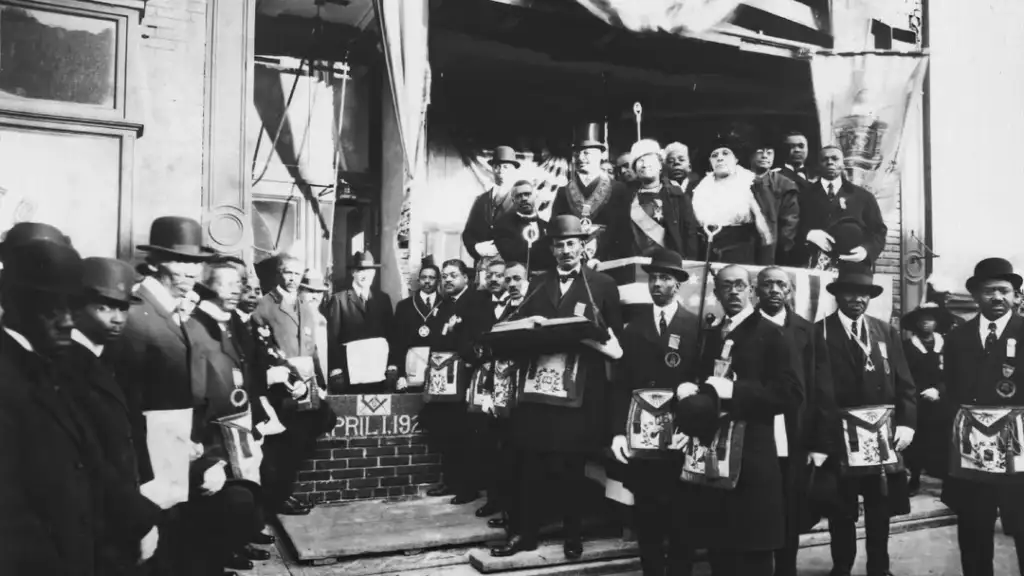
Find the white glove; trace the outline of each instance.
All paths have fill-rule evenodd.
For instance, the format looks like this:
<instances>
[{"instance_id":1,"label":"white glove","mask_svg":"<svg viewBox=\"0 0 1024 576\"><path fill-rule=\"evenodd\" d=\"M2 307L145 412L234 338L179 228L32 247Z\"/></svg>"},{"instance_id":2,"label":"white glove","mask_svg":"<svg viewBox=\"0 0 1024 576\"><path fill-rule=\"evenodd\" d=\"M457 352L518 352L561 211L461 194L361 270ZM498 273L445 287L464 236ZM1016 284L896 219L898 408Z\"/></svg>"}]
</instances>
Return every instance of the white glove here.
<instances>
[{"instance_id":1,"label":"white glove","mask_svg":"<svg viewBox=\"0 0 1024 576\"><path fill-rule=\"evenodd\" d=\"M726 378L713 376L707 379L706 383L714 388L721 399L731 399L733 394L734 382Z\"/></svg>"},{"instance_id":2,"label":"white glove","mask_svg":"<svg viewBox=\"0 0 1024 576\"><path fill-rule=\"evenodd\" d=\"M318 385L316 388L318 396L319 396L320 400L325 400L327 396L327 392L326 389L320 388Z\"/></svg>"},{"instance_id":3,"label":"white glove","mask_svg":"<svg viewBox=\"0 0 1024 576\"><path fill-rule=\"evenodd\" d=\"M938 400L940 396L939 392L936 388L932 387L925 390L920 393L920 396L925 399L933 402Z\"/></svg>"},{"instance_id":4,"label":"white glove","mask_svg":"<svg viewBox=\"0 0 1024 576\"><path fill-rule=\"evenodd\" d=\"M268 385L280 384L288 382L290 371L287 366L275 366L267 369L267 381Z\"/></svg>"},{"instance_id":5,"label":"white glove","mask_svg":"<svg viewBox=\"0 0 1024 576\"><path fill-rule=\"evenodd\" d=\"M307 385L303 382L299 382L293 387L289 388L292 398L297 400L301 398L305 395L307 391Z\"/></svg>"},{"instance_id":6,"label":"white glove","mask_svg":"<svg viewBox=\"0 0 1024 576\"><path fill-rule=\"evenodd\" d=\"M632 452L628 446L627 440L624 435L618 435L613 438L611 446L611 450L616 460L624 464L628 464L629 460L633 456Z\"/></svg>"},{"instance_id":7,"label":"white glove","mask_svg":"<svg viewBox=\"0 0 1024 576\"><path fill-rule=\"evenodd\" d=\"M340 369L336 368L336 369L331 370L329 374L329 377L334 377L334 376L342 374L344 372Z\"/></svg>"},{"instance_id":8,"label":"white glove","mask_svg":"<svg viewBox=\"0 0 1024 576\"><path fill-rule=\"evenodd\" d=\"M698 385L691 383L687 382L685 383L681 383L677 388L676 393L677 399L681 400L687 397L697 394L699 391Z\"/></svg>"},{"instance_id":9,"label":"white glove","mask_svg":"<svg viewBox=\"0 0 1024 576\"><path fill-rule=\"evenodd\" d=\"M150 559L154 554L158 545L159 537L158 532L158 528L154 526L142 539L140 543L140 554L139 565Z\"/></svg>"},{"instance_id":10,"label":"white glove","mask_svg":"<svg viewBox=\"0 0 1024 576\"><path fill-rule=\"evenodd\" d=\"M586 261L588 262L587 263L588 267L592 269L596 269L601 263L600 259L595 258L591 258Z\"/></svg>"},{"instance_id":11,"label":"white glove","mask_svg":"<svg viewBox=\"0 0 1024 576\"><path fill-rule=\"evenodd\" d=\"M220 461L215 464L206 470L203 477L204 481L201 487L203 494L209 496L217 493L222 489L226 481L226 474L224 470L226 462Z\"/></svg>"},{"instance_id":12,"label":"white glove","mask_svg":"<svg viewBox=\"0 0 1024 576\"><path fill-rule=\"evenodd\" d=\"M581 343L598 351L613 360L618 360L624 355L620 344L610 328L608 330L609 338L606 342L600 343L591 339L587 339L581 340Z\"/></svg>"},{"instance_id":13,"label":"white glove","mask_svg":"<svg viewBox=\"0 0 1024 576\"><path fill-rule=\"evenodd\" d=\"M840 255L838 259L842 261L855 262L860 262L864 261L867 257L867 253L865 247L859 246L852 250L849 254Z\"/></svg>"},{"instance_id":14,"label":"white glove","mask_svg":"<svg viewBox=\"0 0 1024 576\"><path fill-rule=\"evenodd\" d=\"M396 383L396 391L400 391L404 390L408 388L408 381L406 377L399 377Z\"/></svg>"},{"instance_id":15,"label":"white glove","mask_svg":"<svg viewBox=\"0 0 1024 576\"><path fill-rule=\"evenodd\" d=\"M493 241L487 241L485 242L477 243L474 247L476 252L483 258L493 257L498 255L497 249Z\"/></svg>"},{"instance_id":16,"label":"white glove","mask_svg":"<svg viewBox=\"0 0 1024 576\"><path fill-rule=\"evenodd\" d=\"M495 410L493 400L493 398L489 395L483 397L481 404L481 408L484 413L492 415L495 415Z\"/></svg>"},{"instance_id":17,"label":"white glove","mask_svg":"<svg viewBox=\"0 0 1024 576\"><path fill-rule=\"evenodd\" d=\"M811 452L808 454L807 463L809 464L813 463L815 467L820 467L824 464L828 457L827 454L815 452Z\"/></svg>"},{"instance_id":18,"label":"white glove","mask_svg":"<svg viewBox=\"0 0 1024 576\"><path fill-rule=\"evenodd\" d=\"M833 243L836 239L824 231L819 229L808 231L806 241L813 244L824 251L830 251Z\"/></svg>"},{"instance_id":19,"label":"white glove","mask_svg":"<svg viewBox=\"0 0 1024 576\"><path fill-rule=\"evenodd\" d=\"M166 483L161 483L154 479L140 486L140 493L163 510L168 510L179 502L167 485Z\"/></svg>"},{"instance_id":20,"label":"white glove","mask_svg":"<svg viewBox=\"0 0 1024 576\"><path fill-rule=\"evenodd\" d=\"M205 452L205 450L202 444L193 442L191 448L189 458L190 462L193 462L197 460L202 457Z\"/></svg>"},{"instance_id":21,"label":"white glove","mask_svg":"<svg viewBox=\"0 0 1024 576\"><path fill-rule=\"evenodd\" d=\"M672 441L669 447L670 450L682 450L684 447L688 438L686 435L680 432L678 432L673 434Z\"/></svg>"},{"instance_id":22,"label":"white glove","mask_svg":"<svg viewBox=\"0 0 1024 576\"><path fill-rule=\"evenodd\" d=\"M898 451L904 451L912 442L915 434L915 430L911 428L903 426L896 426L895 435L894 439L895 443L895 449Z\"/></svg>"}]
</instances>

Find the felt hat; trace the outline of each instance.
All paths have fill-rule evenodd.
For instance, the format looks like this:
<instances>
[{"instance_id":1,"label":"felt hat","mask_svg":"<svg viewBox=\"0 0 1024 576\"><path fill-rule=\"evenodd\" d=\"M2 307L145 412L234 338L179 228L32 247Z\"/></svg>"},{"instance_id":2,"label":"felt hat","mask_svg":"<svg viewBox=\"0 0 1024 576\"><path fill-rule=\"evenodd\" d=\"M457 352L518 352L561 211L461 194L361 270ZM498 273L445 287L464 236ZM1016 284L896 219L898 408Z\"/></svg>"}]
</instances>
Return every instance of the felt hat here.
<instances>
[{"instance_id":1,"label":"felt hat","mask_svg":"<svg viewBox=\"0 0 1024 576\"><path fill-rule=\"evenodd\" d=\"M737 135L733 133L726 133L717 136L708 149L708 158L715 151L722 148L729 149L738 160L742 161L749 157L747 143Z\"/></svg>"},{"instance_id":2,"label":"felt hat","mask_svg":"<svg viewBox=\"0 0 1024 576\"><path fill-rule=\"evenodd\" d=\"M508 146L497 146L494 151L492 157L489 162L490 165L495 166L501 163L508 163L513 165L518 169L521 165L514 149Z\"/></svg>"},{"instance_id":3,"label":"felt hat","mask_svg":"<svg viewBox=\"0 0 1024 576\"><path fill-rule=\"evenodd\" d=\"M836 513L841 511L841 500L839 494L837 473L833 467L826 463L823 467L817 467L810 465L803 473L807 474L807 482L806 505L800 507L799 527L802 533L810 531L823 517L834 517Z\"/></svg>"},{"instance_id":4,"label":"felt hat","mask_svg":"<svg viewBox=\"0 0 1024 576\"><path fill-rule=\"evenodd\" d=\"M589 122L581 125L577 126L574 132L573 149L578 150L589 148L597 148L603 151L607 149L604 143L603 132L603 126L601 123Z\"/></svg>"},{"instance_id":5,"label":"felt hat","mask_svg":"<svg viewBox=\"0 0 1024 576\"><path fill-rule=\"evenodd\" d=\"M586 239L591 235L583 230L581 220L573 215L561 215L552 218L548 225L548 231L547 238L553 239L560 238L575 238Z\"/></svg>"},{"instance_id":6,"label":"felt hat","mask_svg":"<svg viewBox=\"0 0 1024 576\"><path fill-rule=\"evenodd\" d=\"M826 232L834 238L832 249L829 254L835 256L842 254L847 254L857 247L862 246L865 240L865 226L861 220L852 216L845 216L840 218L829 227Z\"/></svg>"},{"instance_id":7,"label":"felt hat","mask_svg":"<svg viewBox=\"0 0 1024 576\"><path fill-rule=\"evenodd\" d=\"M679 430L688 436L695 437L706 445L711 443L719 428L719 419L721 411L721 402L716 390L711 385L703 384L698 387L698 393L689 396L678 401L676 407L676 423Z\"/></svg>"},{"instance_id":8,"label":"felt hat","mask_svg":"<svg viewBox=\"0 0 1024 576\"><path fill-rule=\"evenodd\" d=\"M0 243L0 259L2 259L5 252L14 246L33 240L47 240L71 246L71 240L58 228L48 224L37 222L18 222L5 232Z\"/></svg>"},{"instance_id":9,"label":"felt hat","mask_svg":"<svg viewBox=\"0 0 1024 576\"><path fill-rule=\"evenodd\" d=\"M658 142L652 139L643 139L634 143L629 153L631 160L631 166L635 168L636 163L641 157L654 154L663 162L665 158L664 152Z\"/></svg>"},{"instance_id":10,"label":"felt hat","mask_svg":"<svg viewBox=\"0 0 1024 576\"><path fill-rule=\"evenodd\" d=\"M309 291L316 292L327 292L329 289L322 274L317 269L309 269L302 277L299 288Z\"/></svg>"},{"instance_id":11,"label":"felt hat","mask_svg":"<svg viewBox=\"0 0 1024 576\"><path fill-rule=\"evenodd\" d=\"M860 266L846 265L848 266L841 266L836 279L831 283L826 286L827 291L834 295L845 289L851 289L857 291L865 291L869 294L870 298L875 298L883 293L883 287L873 284L873 275L867 268Z\"/></svg>"},{"instance_id":12,"label":"felt hat","mask_svg":"<svg viewBox=\"0 0 1024 576\"><path fill-rule=\"evenodd\" d=\"M351 270L374 269L381 268L381 265L375 262L374 258L371 252L367 251L361 251L355 253L352 258L352 262L350 266Z\"/></svg>"},{"instance_id":13,"label":"felt hat","mask_svg":"<svg viewBox=\"0 0 1024 576\"><path fill-rule=\"evenodd\" d=\"M913 330L921 319L925 317L930 317L935 320L936 324L935 332L946 333L955 325L956 319L954 314L938 303L934 302L924 302L913 310L903 315L901 319L901 325L904 329Z\"/></svg>"},{"instance_id":14,"label":"felt hat","mask_svg":"<svg viewBox=\"0 0 1024 576\"><path fill-rule=\"evenodd\" d=\"M1009 281L1013 286L1015 290L1021 290L1022 280L1021 276L1015 273L1012 265L1009 261L1002 258L988 258L980 261L975 267L973 276L967 280L966 285L968 291L973 292L979 283L986 280L996 279Z\"/></svg>"},{"instance_id":15,"label":"felt hat","mask_svg":"<svg viewBox=\"0 0 1024 576\"><path fill-rule=\"evenodd\" d=\"M110 258L91 257L82 260L82 288L84 293L97 296L124 304L140 302L142 300L133 294L132 289L136 276L135 271L130 264L119 260Z\"/></svg>"},{"instance_id":16,"label":"felt hat","mask_svg":"<svg viewBox=\"0 0 1024 576\"><path fill-rule=\"evenodd\" d=\"M203 235L202 228L198 221L190 218L174 216L165 216L155 219L150 227L150 243L137 247L141 250L179 257L186 261L207 261L216 253L202 245Z\"/></svg>"},{"instance_id":17,"label":"felt hat","mask_svg":"<svg viewBox=\"0 0 1024 576\"><path fill-rule=\"evenodd\" d=\"M651 264L641 266L644 271L649 273L656 272L663 272L671 275L681 282L685 282L689 278L689 274L683 267L683 260L681 255L676 252L663 248L658 248L650 254Z\"/></svg>"},{"instance_id":18,"label":"felt hat","mask_svg":"<svg viewBox=\"0 0 1024 576\"><path fill-rule=\"evenodd\" d=\"M36 239L12 246L5 257L3 283L25 289L57 294L72 295L80 294L82 287L83 264L78 252L71 246L43 239Z\"/></svg>"}]
</instances>

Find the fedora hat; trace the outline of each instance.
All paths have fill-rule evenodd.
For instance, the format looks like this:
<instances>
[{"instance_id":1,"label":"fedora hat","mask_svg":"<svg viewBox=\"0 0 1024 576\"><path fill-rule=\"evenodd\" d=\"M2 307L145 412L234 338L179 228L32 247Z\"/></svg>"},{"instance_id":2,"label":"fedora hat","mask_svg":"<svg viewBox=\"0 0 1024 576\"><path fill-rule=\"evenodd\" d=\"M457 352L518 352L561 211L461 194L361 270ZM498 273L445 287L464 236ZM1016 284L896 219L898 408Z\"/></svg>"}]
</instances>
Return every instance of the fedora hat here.
<instances>
[{"instance_id":1,"label":"fedora hat","mask_svg":"<svg viewBox=\"0 0 1024 576\"><path fill-rule=\"evenodd\" d=\"M689 274L683 267L683 260L681 255L673 251L663 248L658 248L650 254L651 264L641 266L643 270L648 273L657 272L663 272L671 275L681 282L685 282L689 278Z\"/></svg>"},{"instance_id":2,"label":"fedora hat","mask_svg":"<svg viewBox=\"0 0 1024 576\"><path fill-rule=\"evenodd\" d=\"M833 237L832 249L829 254L835 256L842 254L847 254L857 247L864 245L865 235L865 227L863 223L860 219L850 216L844 216L832 224L826 232Z\"/></svg>"},{"instance_id":3,"label":"fedora hat","mask_svg":"<svg viewBox=\"0 0 1024 576\"><path fill-rule=\"evenodd\" d=\"M202 228L199 222L190 218L174 216L165 216L155 219L151 225L149 243L138 247L140 250L180 257L188 261L205 261L211 259L216 252L202 245L203 235Z\"/></svg>"},{"instance_id":4,"label":"fedora hat","mask_svg":"<svg viewBox=\"0 0 1024 576\"><path fill-rule=\"evenodd\" d=\"M825 287L834 296L840 291L845 290L850 290L867 292L871 298L875 298L883 293L883 287L873 284L873 274L867 269L861 266L845 266L841 267L836 279Z\"/></svg>"},{"instance_id":5,"label":"fedora hat","mask_svg":"<svg viewBox=\"0 0 1024 576\"><path fill-rule=\"evenodd\" d=\"M578 150L589 148L597 148L604 151L608 148L604 145L603 130L603 124L594 122L588 122L577 126L574 132L573 149Z\"/></svg>"},{"instance_id":6,"label":"fedora hat","mask_svg":"<svg viewBox=\"0 0 1024 576\"><path fill-rule=\"evenodd\" d=\"M82 285L83 265L81 257L75 249L68 245L43 239L36 239L12 246L6 255L3 279L4 283L26 289L57 294L76 295L81 292Z\"/></svg>"},{"instance_id":7,"label":"fedora hat","mask_svg":"<svg viewBox=\"0 0 1024 576\"><path fill-rule=\"evenodd\" d=\"M124 304L140 302L142 300L133 294L132 289L136 276L135 271L129 263L110 258L91 257L82 260L82 288L85 293L97 296Z\"/></svg>"},{"instance_id":8,"label":"fedora hat","mask_svg":"<svg viewBox=\"0 0 1024 576\"><path fill-rule=\"evenodd\" d=\"M562 238L576 238L585 239L591 235L583 230L581 220L577 217L573 215L561 215L552 218L548 225L548 231L547 238L551 239Z\"/></svg>"},{"instance_id":9,"label":"fedora hat","mask_svg":"<svg viewBox=\"0 0 1024 576\"><path fill-rule=\"evenodd\" d=\"M322 274L317 269L309 269L302 277L299 288L302 289L315 292L327 292L329 289Z\"/></svg>"},{"instance_id":10,"label":"fedora hat","mask_svg":"<svg viewBox=\"0 0 1024 576\"><path fill-rule=\"evenodd\" d=\"M494 151L492 157L489 162L490 165L495 166L501 163L508 163L513 165L518 169L521 165L514 149L508 146L497 146Z\"/></svg>"},{"instance_id":11,"label":"fedora hat","mask_svg":"<svg viewBox=\"0 0 1024 576\"><path fill-rule=\"evenodd\" d=\"M703 384L698 387L698 393L679 400L676 407L676 421L678 429L688 436L695 437L706 445L711 443L719 428L719 419L721 411L721 402L716 390L711 385Z\"/></svg>"},{"instance_id":12,"label":"fedora hat","mask_svg":"<svg viewBox=\"0 0 1024 576\"><path fill-rule=\"evenodd\" d=\"M360 251L355 253L352 258L352 262L350 268L354 270L369 269L377 269L381 267L381 265L375 262L374 258L371 252L367 251Z\"/></svg>"},{"instance_id":13,"label":"fedora hat","mask_svg":"<svg viewBox=\"0 0 1024 576\"><path fill-rule=\"evenodd\" d=\"M956 319L954 314L938 303L934 302L923 302L920 306L902 316L901 321L902 328L913 331L920 320L925 317L931 317L936 323L935 331L941 333L947 333L955 324Z\"/></svg>"},{"instance_id":14,"label":"fedora hat","mask_svg":"<svg viewBox=\"0 0 1024 576\"><path fill-rule=\"evenodd\" d=\"M1022 284L1022 280L1021 276L1015 273L1012 265L1008 260L1001 258L987 258L980 261L975 267L973 276L966 281L966 286L969 292L973 292L980 282L993 279L1009 281L1013 285L1014 289L1020 291Z\"/></svg>"}]
</instances>

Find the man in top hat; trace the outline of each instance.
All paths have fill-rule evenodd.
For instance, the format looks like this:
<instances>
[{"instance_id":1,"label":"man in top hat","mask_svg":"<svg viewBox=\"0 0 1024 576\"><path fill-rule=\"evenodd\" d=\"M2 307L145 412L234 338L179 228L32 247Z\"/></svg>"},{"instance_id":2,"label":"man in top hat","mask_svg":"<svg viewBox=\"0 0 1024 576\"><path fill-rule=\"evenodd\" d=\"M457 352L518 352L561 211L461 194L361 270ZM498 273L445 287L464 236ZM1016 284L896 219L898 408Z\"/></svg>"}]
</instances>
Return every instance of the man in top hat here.
<instances>
[{"instance_id":1,"label":"man in top hat","mask_svg":"<svg viewBox=\"0 0 1024 576\"><path fill-rule=\"evenodd\" d=\"M655 140L645 139L634 143L630 153L636 178L630 189L633 194L630 214L632 237L630 255L639 256L662 247L678 253L685 259L698 259L697 238L698 227L690 200L678 185L663 180L663 151Z\"/></svg>"},{"instance_id":2,"label":"man in top hat","mask_svg":"<svg viewBox=\"0 0 1024 576\"><path fill-rule=\"evenodd\" d=\"M916 388L908 367L898 331L886 322L866 315L870 300L882 294L883 288L874 284L872 273L861 266L845 265L827 289L836 299L838 310L815 325L816 334L826 340L831 366L835 397L838 413L835 419L838 450L843 453L826 464L834 468L842 463L844 468L838 484L840 509L829 518L833 564L832 575L850 575L856 555L856 523L859 516L858 497L863 495L866 537L867 567L869 576L889 575L888 537L890 516L909 513L910 509L906 475L896 454L906 449L913 442L916 423ZM867 406L891 406L892 419L877 428L877 452L860 451L860 425L854 417L863 419L869 416L857 411ZM863 475L858 475L854 465L869 466Z\"/></svg>"},{"instance_id":3,"label":"man in top hat","mask_svg":"<svg viewBox=\"0 0 1024 576\"><path fill-rule=\"evenodd\" d=\"M489 163L493 169L494 186L475 199L466 222L462 237L466 249L477 263L486 258L493 258L499 254L494 242L493 226L501 217L513 210L514 200L509 193L509 185L516 181L515 174L520 166L515 150L507 146L497 146Z\"/></svg>"},{"instance_id":4,"label":"man in top hat","mask_svg":"<svg viewBox=\"0 0 1024 576\"><path fill-rule=\"evenodd\" d=\"M836 410L828 352L823 339L816 334L812 323L793 312L788 303L793 289L792 280L786 271L777 267L766 267L758 273L756 286L757 304L756 309L761 318L779 326L789 340L796 361L795 368L803 383L804 395L802 403L776 418L775 427L776 445L783 474L786 510L785 545L775 552L775 576L795 576L800 533L809 528L807 518L811 516L807 494L811 466L821 467L830 454L834 454L831 420Z\"/></svg>"},{"instance_id":5,"label":"man in top hat","mask_svg":"<svg viewBox=\"0 0 1024 576\"><path fill-rule=\"evenodd\" d=\"M677 299L680 286L690 276L682 267L682 256L664 248L651 253L651 263L643 267L648 275L648 286L653 304L649 312L639 315L624 328L622 340L623 357L616 367L614 392L611 396L611 429L615 435L611 445L612 453L619 462L627 465L623 484L634 494L634 525L638 539L644 575L682 574L684 567L678 556L685 546L681 539L682 533L675 521L680 519L673 514L678 490L679 467L677 455L667 452L656 457L635 457L630 447L630 438L636 442L635 419L630 419L632 403L637 402L636 409L643 405L634 400L634 390L664 389L663 402L669 402L677 385L692 373L698 326L697 316L686 310ZM644 437L641 441L648 441L657 449L662 434L671 441L672 426L663 424L657 438ZM666 549L666 537L671 541ZM650 414L655 419L661 414Z\"/></svg>"},{"instance_id":6,"label":"man in top hat","mask_svg":"<svg viewBox=\"0 0 1024 576\"><path fill-rule=\"evenodd\" d=\"M771 202L766 203L768 208L773 214L767 218L775 222L776 251L775 256L775 263L790 265L799 222L798 186L789 178L783 175L779 168L773 168L775 157L775 149L766 141L760 141L754 144L750 159L751 169L763 186L770 194Z\"/></svg>"},{"instance_id":7,"label":"man in top hat","mask_svg":"<svg viewBox=\"0 0 1024 576\"><path fill-rule=\"evenodd\" d=\"M944 351L946 386L949 401L957 415L953 425L947 418L947 429L955 430L951 443L958 448L952 456L950 475L943 483L942 501L957 514L959 548L964 576L993 576L994 525L998 514L1005 532L1013 537L1019 565L1024 569L1024 486L1019 473L1013 475L1007 458L1020 459L1019 438L1009 443L997 439L1007 434L1007 428L1018 426L1020 415L1014 411L1024 406L1024 371L1020 370L1021 343L1024 339L1024 322L1015 310L1019 301L1022 279L1006 259L988 258L979 262L967 282L967 288L979 306L979 315L950 332ZM994 429L983 432L978 426L969 426L970 418L979 416L976 411L984 408L1000 410L1004 415L1001 422L985 419Z\"/></svg>"},{"instance_id":8,"label":"man in top hat","mask_svg":"<svg viewBox=\"0 0 1024 576\"><path fill-rule=\"evenodd\" d=\"M563 511L565 535L564 553L568 559L578 559L582 554L582 493L586 482L584 472L586 456L603 445L606 417L605 397L607 360L621 357L621 349L616 338L622 332L618 288L610 277L582 265L583 243L588 236L576 215L560 215L550 221L548 237L557 266L533 280L519 312L520 317L538 316L549 318L585 317L607 331L608 339L605 343L590 341L571 346L563 353L547 357L545 369L531 372L555 374L552 379L562 382L561 390L548 388L540 380L527 378L511 421L512 444L522 453L519 531L505 545L490 550L493 556L507 556L536 548L545 493L552 489L544 482L546 470L556 477L555 489ZM564 374L570 351L578 360L575 376L565 380L556 374Z\"/></svg>"},{"instance_id":9,"label":"man in top hat","mask_svg":"<svg viewBox=\"0 0 1024 576\"><path fill-rule=\"evenodd\" d=\"M664 148L665 160L665 180L680 189L688 196L702 177L693 172L689 148L686 144L679 142L672 142Z\"/></svg>"},{"instance_id":10,"label":"man in top hat","mask_svg":"<svg viewBox=\"0 0 1024 576\"><path fill-rule=\"evenodd\" d=\"M396 390L402 391L412 387L419 391L423 385L431 334L441 329L437 319L437 313L441 300L438 290L440 270L434 263L431 256L423 259L417 278L418 289L407 298L397 304L388 340L390 357L389 366L395 367L397 377Z\"/></svg>"},{"instance_id":11,"label":"man in top hat","mask_svg":"<svg viewBox=\"0 0 1024 576\"><path fill-rule=\"evenodd\" d=\"M588 264L592 266L602 261L625 257L630 254L631 235L629 213L632 196L624 183L611 180L599 167L607 146L596 136L601 125L592 123L579 132L573 147L575 169L567 186L558 190L552 204L551 219L564 215L571 215L581 220L584 231L590 232L592 227L603 227L603 231L594 241L586 243Z\"/></svg>"},{"instance_id":12,"label":"man in top hat","mask_svg":"<svg viewBox=\"0 0 1024 576\"><path fill-rule=\"evenodd\" d=\"M158 540L157 524L161 518L161 508L169 508L175 502L159 500L161 495L151 495L153 502L139 492L139 465L134 442L145 442L145 427L139 425L142 415L138 408L129 405L124 392L108 365L100 360L106 345L121 339L130 306L140 300L131 293L135 272L129 264L110 258L88 258L83 261L82 293L73 301L74 329L71 336L76 344L65 349L59 360L66 375L67 388L91 426L102 449L105 462L105 477L107 488L117 493L109 499L120 516L101 533L96 563L101 574L126 575L139 573L138 563L148 559L155 551Z\"/></svg>"},{"instance_id":13,"label":"man in top hat","mask_svg":"<svg viewBox=\"0 0 1024 576\"><path fill-rule=\"evenodd\" d=\"M691 440L676 448L683 448L682 491L677 514L684 518L684 536L688 553L706 546L713 575L771 576L773 568L773 552L785 543L785 508L782 471L778 463L779 445L775 430L778 416L798 409L804 396L791 345L779 326L755 311L751 303L751 274L739 265L728 265L715 274L715 296L726 314L706 335L701 360L689 379L677 387L676 423ZM706 465L701 453L714 437L721 443L717 451L719 465ZM741 438L721 434L741 423L746 429ZM721 462L736 463L738 450L742 468L725 470ZM725 411L732 424L724 428L718 414ZM735 483L731 490L717 485L727 478Z\"/></svg>"},{"instance_id":14,"label":"man in top hat","mask_svg":"<svg viewBox=\"0 0 1024 576\"><path fill-rule=\"evenodd\" d=\"M347 343L373 338L387 338L393 316L393 307L389 296L374 287L374 280L380 267L368 250L354 254L351 268L352 280L350 288L332 294L324 306L327 318L330 374L335 378L341 370L346 384L333 392L369 393L383 392L392 387L397 379L397 367L388 370L387 382L359 384L352 382L350 376Z\"/></svg>"},{"instance_id":15,"label":"man in top hat","mask_svg":"<svg viewBox=\"0 0 1024 576\"><path fill-rule=\"evenodd\" d=\"M63 349L73 346L71 299L80 293L82 263L78 253L69 246L40 240L23 243L5 255L4 272L0 285L0 301L6 311L0 345L0 509L0 530L4 543L0 552L0 574L56 574L86 576L96 574L97 527L103 526L105 481L101 476L101 451L88 422L66 391L56 358Z\"/></svg>"},{"instance_id":16,"label":"man in top hat","mask_svg":"<svg viewBox=\"0 0 1024 576\"><path fill-rule=\"evenodd\" d=\"M550 251L542 241L546 234L546 223L540 219L537 209L537 202L534 186L526 180L520 180L512 187L512 195L515 202L515 209L496 221L494 228L495 241L501 258L506 261L516 261L525 263L530 270L546 270L554 265Z\"/></svg>"},{"instance_id":17,"label":"man in top hat","mask_svg":"<svg viewBox=\"0 0 1024 576\"><path fill-rule=\"evenodd\" d=\"M863 224L865 236L862 244L839 256L840 261L858 263L871 269L885 246L887 228L874 195L844 179L844 155L840 148L831 145L822 148L820 156L820 180L800 195L800 216L793 261L815 262L818 251L829 252L835 239L827 232L833 223L844 217L854 217Z\"/></svg>"}]
</instances>

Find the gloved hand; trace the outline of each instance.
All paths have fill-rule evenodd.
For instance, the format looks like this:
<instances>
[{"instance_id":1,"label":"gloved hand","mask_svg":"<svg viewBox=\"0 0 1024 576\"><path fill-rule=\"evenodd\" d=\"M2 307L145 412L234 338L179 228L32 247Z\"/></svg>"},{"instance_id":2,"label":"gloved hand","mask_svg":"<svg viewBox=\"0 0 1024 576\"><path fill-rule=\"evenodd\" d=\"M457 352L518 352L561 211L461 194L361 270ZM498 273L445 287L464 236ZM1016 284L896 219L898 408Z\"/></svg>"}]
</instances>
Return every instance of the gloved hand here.
<instances>
[{"instance_id":1,"label":"gloved hand","mask_svg":"<svg viewBox=\"0 0 1024 576\"><path fill-rule=\"evenodd\" d=\"M203 477L204 480L201 486L202 493L207 496L215 494L222 489L226 481L226 474L224 470L225 463L221 461L206 470Z\"/></svg>"},{"instance_id":2,"label":"gloved hand","mask_svg":"<svg viewBox=\"0 0 1024 576\"><path fill-rule=\"evenodd\" d=\"M402 391L408 389L408 381L406 377L399 377L396 382L395 387L397 391Z\"/></svg>"},{"instance_id":3,"label":"gloved hand","mask_svg":"<svg viewBox=\"0 0 1024 576\"><path fill-rule=\"evenodd\" d=\"M285 366L275 366L267 369L267 384L270 385L286 383L288 381L290 374L290 370Z\"/></svg>"},{"instance_id":4,"label":"gloved hand","mask_svg":"<svg viewBox=\"0 0 1024 576\"><path fill-rule=\"evenodd\" d=\"M307 385L303 382L299 382L292 386L289 387L289 391L293 399L297 400L301 398L306 394L307 390Z\"/></svg>"},{"instance_id":5,"label":"gloved hand","mask_svg":"<svg viewBox=\"0 0 1024 576\"><path fill-rule=\"evenodd\" d=\"M677 388L676 393L677 399L681 400L689 396L697 394L699 390L698 386L695 384L687 382L680 384Z\"/></svg>"},{"instance_id":6,"label":"gloved hand","mask_svg":"<svg viewBox=\"0 0 1024 576\"><path fill-rule=\"evenodd\" d=\"M190 462L194 462L203 456L205 450L202 444L193 442L191 446L189 458Z\"/></svg>"},{"instance_id":7,"label":"gloved hand","mask_svg":"<svg viewBox=\"0 0 1024 576\"><path fill-rule=\"evenodd\" d=\"M838 260L852 262L863 262L867 257L867 253L865 248L861 246L857 246L847 254L840 255Z\"/></svg>"},{"instance_id":8,"label":"gloved hand","mask_svg":"<svg viewBox=\"0 0 1024 576\"><path fill-rule=\"evenodd\" d=\"M707 378L706 383L715 389L720 399L731 399L733 394L734 382L726 378L714 376Z\"/></svg>"},{"instance_id":9,"label":"gloved hand","mask_svg":"<svg viewBox=\"0 0 1024 576\"><path fill-rule=\"evenodd\" d=\"M814 244L823 251L830 251L832 246L835 241L834 237L833 237L824 231L819 229L815 229L808 232L806 239L810 243Z\"/></svg>"},{"instance_id":10,"label":"gloved hand","mask_svg":"<svg viewBox=\"0 0 1024 576\"><path fill-rule=\"evenodd\" d=\"M498 255L498 251L493 241L488 241L475 244L474 248L479 255L483 258L493 257Z\"/></svg>"},{"instance_id":11,"label":"gloved hand","mask_svg":"<svg viewBox=\"0 0 1024 576\"><path fill-rule=\"evenodd\" d=\"M141 564L150 559L154 554L159 542L158 528L155 525L142 539L140 543L140 557L138 563Z\"/></svg>"},{"instance_id":12,"label":"gloved hand","mask_svg":"<svg viewBox=\"0 0 1024 576\"><path fill-rule=\"evenodd\" d=\"M912 442L915 434L915 430L911 428L903 426L897 426L895 432L894 440L895 444L895 449L898 451L904 451Z\"/></svg>"},{"instance_id":13,"label":"gloved hand","mask_svg":"<svg viewBox=\"0 0 1024 576\"><path fill-rule=\"evenodd\" d=\"M921 397L927 400L932 401L937 401L940 397L939 391L933 387L925 390L920 393Z\"/></svg>"},{"instance_id":14,"label":"gloved hand","mask_svg":"<svg viewBox=\"0 0 1024 576\"><path fill-rule=\"evenodd\" d=\"M140 493L163 510L167 510L178 503L166 483L161 483L154 479L140 486Z\"/></svg>"},{"instance_id":15,"label":"gloved hand","mask_svg":"<svg viewBox=\"0 0 1024 576\"><path fill-rule=\"evenodd\" d=\"M634 455L628 446L627 438L623 435L618 435L613 438L611 446L611 450L616 460L624 464L628 464L629 460Z\"/></svg>"}]
</instances>

